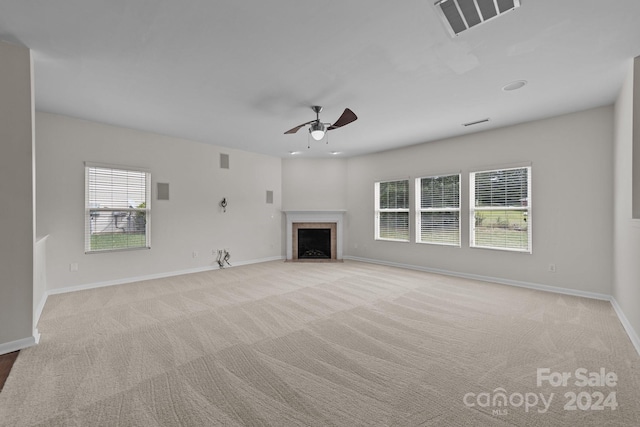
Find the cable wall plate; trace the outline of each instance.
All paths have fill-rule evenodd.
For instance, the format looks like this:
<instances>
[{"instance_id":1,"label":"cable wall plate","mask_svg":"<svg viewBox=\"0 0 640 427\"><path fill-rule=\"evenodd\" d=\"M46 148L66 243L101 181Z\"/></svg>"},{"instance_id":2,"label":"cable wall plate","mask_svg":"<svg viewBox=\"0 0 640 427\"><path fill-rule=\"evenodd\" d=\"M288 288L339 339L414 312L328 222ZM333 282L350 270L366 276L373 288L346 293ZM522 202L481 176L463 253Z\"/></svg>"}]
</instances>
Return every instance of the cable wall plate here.
<instances>
[{"instance_id":1,"label":"cable wall plate","mask_svg":"<svg viewBox=\"0 0 640 427\"><path fill-rule=\"evenodd\" d=\"M157 200L169 200L169 183L157 183Z\"/></svg>"},{"instance_id":2,"label":"cable wall plate","mask_svg":"<svg viewBox=\"0 0 640 427\"><path fill-rule=\"evenodd\" d=\"M221 153L220 156L220 168L223 169L229 169L229 156L230 155Z\"/></svg>"}]
</instances>

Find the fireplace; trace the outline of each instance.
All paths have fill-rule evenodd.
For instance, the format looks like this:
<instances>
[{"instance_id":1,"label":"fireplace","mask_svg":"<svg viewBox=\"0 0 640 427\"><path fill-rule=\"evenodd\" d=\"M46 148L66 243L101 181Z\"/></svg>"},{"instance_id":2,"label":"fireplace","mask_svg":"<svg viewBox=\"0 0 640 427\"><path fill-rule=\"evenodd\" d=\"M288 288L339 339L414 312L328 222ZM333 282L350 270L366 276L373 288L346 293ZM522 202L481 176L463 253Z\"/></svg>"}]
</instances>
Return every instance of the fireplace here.
<instances>
[{"instance_id":1,"label":"fireplace","mask_svg":"<svg viewBox=\"0 0 640 427\"><path fill-rule=\"evenodd\" d=\"M330 262L342 260L342 232L344 211L286 211L287 219L287 260L292 261Z\"/></svg>"},{"instance_id":2,"label":"fireplace","mask_svg":"<svg viewBox=\"0 0 640 427\"><path fill-rule=\"evenodd\" d=\"M336 223L292 223L292 229L293 233L292 240L293 247L292 250L293 260L335 260L337 252Z\"/></svg>"}]
</instances>

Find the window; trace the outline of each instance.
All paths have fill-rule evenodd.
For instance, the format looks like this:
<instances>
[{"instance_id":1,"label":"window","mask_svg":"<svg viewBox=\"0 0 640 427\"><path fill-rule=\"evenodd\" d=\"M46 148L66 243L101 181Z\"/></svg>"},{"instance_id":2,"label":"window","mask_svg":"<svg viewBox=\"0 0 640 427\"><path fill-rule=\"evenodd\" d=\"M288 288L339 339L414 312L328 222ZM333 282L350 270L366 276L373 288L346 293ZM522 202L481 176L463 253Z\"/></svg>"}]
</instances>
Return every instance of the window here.
<instances>
[{"instance_id":1,"label":"window","mask_svg":"<svg viewBox=\"0 0 640 427\"><path fill-rule=\"evenodd\" d=\"M500 249L532 253L531 230L531 167L520 167L515 168L476 172L470 174L470 220L471 230L470 243L471 247Z\"/></svg>"},{"instance_id":2,"label":"window","mask_svg":"<svg viewBox=\"0 0 640 427\"><path fill-rule=\"evenodd\" d=\"M151 178L150 173L143 170L135 170L85 163L85 253L130 249L150 248L150 186Z\"/></svg>"},{"instance_id":3,"label":"window","mask_svg":"<svg viewBox=\"0 0 640 427\"><path fill-rule=\"evenodd\" d=\"M409 180L379 182L375 183L375 205L376 223L375 238L382 240L409 241Z\"/></svg>"},{"instance_id":4,"label":"window","mask_svg":"<svg viewBox=\"0 0 640 427\"><path fill-rule=\"evenodd\" d=\"M453 175L425 177L416 179L416 242L427 243L460 246L460 174Z\"/></svg>"}]
</instances>

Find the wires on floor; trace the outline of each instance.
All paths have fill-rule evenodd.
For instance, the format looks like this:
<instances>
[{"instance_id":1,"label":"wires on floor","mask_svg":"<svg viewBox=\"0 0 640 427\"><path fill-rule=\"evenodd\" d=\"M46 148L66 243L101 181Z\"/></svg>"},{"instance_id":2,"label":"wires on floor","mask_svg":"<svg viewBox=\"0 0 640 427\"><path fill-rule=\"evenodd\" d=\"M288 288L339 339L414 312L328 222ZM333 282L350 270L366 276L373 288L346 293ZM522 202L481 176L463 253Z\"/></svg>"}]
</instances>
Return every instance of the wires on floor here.
<instances>
[{"instance_id":1,"label":"wires on floor","mask_svg":"<svg viewBox=\"0 0 640 427\"><path fill-rule=\"evenodd\" d=\"M230 257L230 253L225 249L221 249L223 250L218 250L218 253L216 261L218 264L220 268L224 268L225 264L229 266L232 266L229 262Z\"/></svg>"}]
</instances>

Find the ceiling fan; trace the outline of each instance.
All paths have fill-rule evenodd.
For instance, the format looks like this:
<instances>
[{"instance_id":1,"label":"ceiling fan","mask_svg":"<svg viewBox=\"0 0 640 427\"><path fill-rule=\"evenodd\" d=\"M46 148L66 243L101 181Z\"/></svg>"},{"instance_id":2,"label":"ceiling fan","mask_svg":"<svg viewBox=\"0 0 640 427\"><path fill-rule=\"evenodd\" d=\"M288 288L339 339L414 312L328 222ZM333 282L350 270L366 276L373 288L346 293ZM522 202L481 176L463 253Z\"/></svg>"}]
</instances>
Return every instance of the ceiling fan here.
<instances>
[{"instance_id":1,"label":"ceiling fan","mask_svg":"<svg viewBox=\"0 0 640 427\"><path fill-rule=\"evenodd\" d=\"M303 127L310 124L309 133L314 140L321 141L327 131L339 128L357 120L357 117L354 112L347 107L336 122L332 124L330 123L324 123L319 120L319 113L322 111L323 107L319 106L312 106L311 108L316 114L316 119L299 125L285 132L285 134L293 134Z\"/></svg>"}]
</instances>

